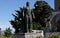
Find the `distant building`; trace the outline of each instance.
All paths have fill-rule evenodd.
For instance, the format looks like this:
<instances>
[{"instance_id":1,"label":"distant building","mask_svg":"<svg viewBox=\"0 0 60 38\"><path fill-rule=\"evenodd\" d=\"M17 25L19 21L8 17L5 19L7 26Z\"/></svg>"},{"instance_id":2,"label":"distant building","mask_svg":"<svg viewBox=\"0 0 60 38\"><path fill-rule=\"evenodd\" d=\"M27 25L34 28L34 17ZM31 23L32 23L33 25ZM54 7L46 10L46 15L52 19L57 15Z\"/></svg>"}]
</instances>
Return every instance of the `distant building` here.
<instances>
[{"instance_id":1,"label":"distant building","mask_svg":"<svg viewBox=\"0 0 60 38\"><path fill-rule=\"evenodd\" d=\"M59 28L60 30L60 0L54 0L54 6L55 8L52 14L52 17L51 17L49 22L46 23L46 27L42 28L44 31L45 32L51 32L49 31L56 32L56 31L60 32Z\"/></svg>"},{"instance_id":2,"label":"distant building","mask_svg":"<svg viewBox=\"0 0 60 38\"><path fill-rule=\"evenodd\" d=\"M60 10L60 0L54 0L55 10L58 11Z\"/></svg>"},{"instance_id":3,"label":"distant building","mask_svg":"<svg viewBox=\"0 0 60 38\"><path fill-rule=\"evenodd\" d=\"M1 34L1 27L0 29L0 36Z\"/></svg>"},{"instance_id":4,"label":"distant building","mask_svg":"<svg viewBox=\"0 0 60 38\"><path fill-rule=\"evenodd\" d=\"M56 30L60 31L60 30L57 29L60 28L60 0L54 0L55 10L52 14L53 14L51 19L52 23L51 27L52 29L52 31L58 31Z\"/></svg>"}]
</instances>

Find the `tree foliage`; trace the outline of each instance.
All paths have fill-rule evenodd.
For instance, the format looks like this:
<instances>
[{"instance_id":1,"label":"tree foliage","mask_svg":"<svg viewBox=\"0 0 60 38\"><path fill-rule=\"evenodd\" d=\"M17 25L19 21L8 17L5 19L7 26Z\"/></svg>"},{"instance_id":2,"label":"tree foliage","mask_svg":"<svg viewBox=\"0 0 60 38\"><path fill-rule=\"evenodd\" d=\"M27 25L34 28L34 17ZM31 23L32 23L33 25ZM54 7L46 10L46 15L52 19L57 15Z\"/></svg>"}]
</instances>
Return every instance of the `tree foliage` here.
<instances>
[{"instance_id":1,"label":"tree foliage","mask_svg":"<svg viewBox=\"0 0 60 38\"><path fill-rule=\"evenodd\" d=\"M41 27L40 23L33 22L33 30L40 30L41 28Z\"/></svg>"},{"instance_id":2,"label":"tree foliage","mask_svg":"<svg viewBox=\"0 0 60 38\"><path fill-rule=\"evenodd\" d=\"M14 10L17 12L16 15L12 14L14 16L14 20L11 20L10 22L13 27L14 29L15 27L15 33L22 32L26 32L26 24L25 15L23 18L23 10L25 10L25 8L20 8L20 10Z\"/></svg>"},{"instance_id":3,"label":"tree foliage","mask_svg":"<svg viewBox=\"0 0 60 38\"><path fill-rule=\"evenodd\" d=\"M49 21L50 18L48 17L51 17L53 9L49 6L47 2L43 1L36 1L36 3L34 5L35 9L34 7L35 18L36 16L35 21L38 22L43 26L45 26L45 24L48 20ZM47 21L45 23L45 19L46 17Z\"/></svg>"},{"instance_id":4,"label":"tree foliage","mask_svg":"<svg viewBox=\"0 0 60 38\"><path fill-rule=\"evenodd\" d=\"M11 30L12 29L8 28L4 31L4 36L8 37L7 38L11 36L12 34Z\"/></svg>"},{"instance_id":5,"label":"tree foliage","mask_svg":"<svg viewBox=\"0 0 60 38\"><path fill-rule=\"evenodd\" d=\"M47 38L60 38L60 36L58 35L51 35Z\"/></svg>"}]
</instances>

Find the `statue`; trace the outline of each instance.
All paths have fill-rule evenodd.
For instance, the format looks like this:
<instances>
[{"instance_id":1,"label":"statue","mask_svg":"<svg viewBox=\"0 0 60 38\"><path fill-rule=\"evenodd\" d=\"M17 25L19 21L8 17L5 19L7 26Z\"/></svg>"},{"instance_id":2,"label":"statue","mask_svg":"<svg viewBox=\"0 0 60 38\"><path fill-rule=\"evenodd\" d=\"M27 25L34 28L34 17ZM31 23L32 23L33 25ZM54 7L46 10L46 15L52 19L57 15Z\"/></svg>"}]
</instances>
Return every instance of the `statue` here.
<instances>
[{"instance_id":1,"label":"statue","mask_svg":"<svg viewBox=\"0 0 60 38\"><path fill-rule=\"evenodd\" d=\"M26 10L27 8L26 15L26 22L27 28L27 32L32 32L32 27L33 29L32 24L32 15L34 19L35 18L34 14L30 7L29 6L29 2L27 2L26 5Z\"/></svg>"}]
</instances>

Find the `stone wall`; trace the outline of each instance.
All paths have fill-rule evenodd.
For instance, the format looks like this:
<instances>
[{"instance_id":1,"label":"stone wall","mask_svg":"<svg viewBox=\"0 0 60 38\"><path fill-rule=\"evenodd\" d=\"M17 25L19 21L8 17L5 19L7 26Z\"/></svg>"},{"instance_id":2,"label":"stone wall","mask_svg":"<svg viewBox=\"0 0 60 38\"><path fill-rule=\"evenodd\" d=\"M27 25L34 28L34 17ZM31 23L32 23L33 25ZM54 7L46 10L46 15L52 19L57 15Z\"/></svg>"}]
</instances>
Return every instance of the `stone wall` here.
<instances>
[{"instance_id":1,"label":"stone wall","mask_svg":"<svg viewBox=\"0 0 60 38\"><path fill-rule=\"evenodd\" d=\"M35 37L40 36L45 37L40 33L26 33L25 36L25 38L37 38Z\"/></svg>"},{"instance_id":2,"label":"stone wall","mask_svg":"<svg viewBox=\"0 0 60 38\"><path fill-rule=\"evenodd\" d=\"M42 36L42 37L44 36L40 34L42 33L26 33L24 34L16 34L12 35L12 38L36 38L38 36Z\"/></svg>"},{"instance_id":3,"label":"stone wall","mask_svg":"<svg viewBox=\"0 0 60 38\"><path fill-rule=\"evenodd\" d=\"M15 34L11 37L14 38L36 38L38 36L44 37L43 32L43 30L32 30L32 32L31 33L27 32L28 33L21 33Z\"/></svg>"},{"instance_id":4,"label":"stone wall","mask_svg":"<svg viewBox=\"0 0 60 38\"><path fill-rule=\"evenodd\" d=\"M23 34L16 34L12 35L12 38L25 38L25 34L21 33Z\"/></svg>"},{"instance_id":5,"label":"stone wall","mask_svg":"<svg viewBox=\"0 0 60 38\"><path fill-rule=\"evenodd\" d=\"M11 37L13 38L36 38L38 36L42 36L41 33L27 33L23 34L16 34ZM54 35L60 35L60 32L46 32L48 33L44 33L46 34L42 37L47 38L53 34Z\"/></svg>"}]
</instances>

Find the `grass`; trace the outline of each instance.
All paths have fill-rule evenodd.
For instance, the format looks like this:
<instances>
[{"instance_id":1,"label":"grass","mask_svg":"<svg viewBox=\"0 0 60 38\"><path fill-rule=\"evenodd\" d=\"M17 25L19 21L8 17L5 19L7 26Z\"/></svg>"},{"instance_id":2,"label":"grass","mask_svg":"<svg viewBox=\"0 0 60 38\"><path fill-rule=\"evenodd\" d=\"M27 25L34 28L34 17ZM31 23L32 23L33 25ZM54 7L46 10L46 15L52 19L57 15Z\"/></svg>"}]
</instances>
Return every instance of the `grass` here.
<instances>
[{"instance_id":1,"label":"grass","mask_svg":"<svg viewBox=\"0 0 60 38\"><path fill-rule=\"evenodd\" d=\"M52 35L50 36L48 37L50 38L60 38L60 35Z\"/></svg>"},{"instance_id":2,"label":"grass","mask_svg":"<svg viewBox=\"0 0 60 38\"><path fill-rule=\"evenodd\" d=\"M1 35L0 34L0 38L7 38L5 36Z\"/></svg>"},{"instance_id":3,"label":"grass","mask_svg":"<svg viewBox=\"0 0 60 38\"><path fill-rule=\"evenodd\" d=\"M8 37L3 36L5 35L0 35L0 38L6 38ZM8 38L13 38L11 36L9 37Z\"/></svg>"}]
</instances>

